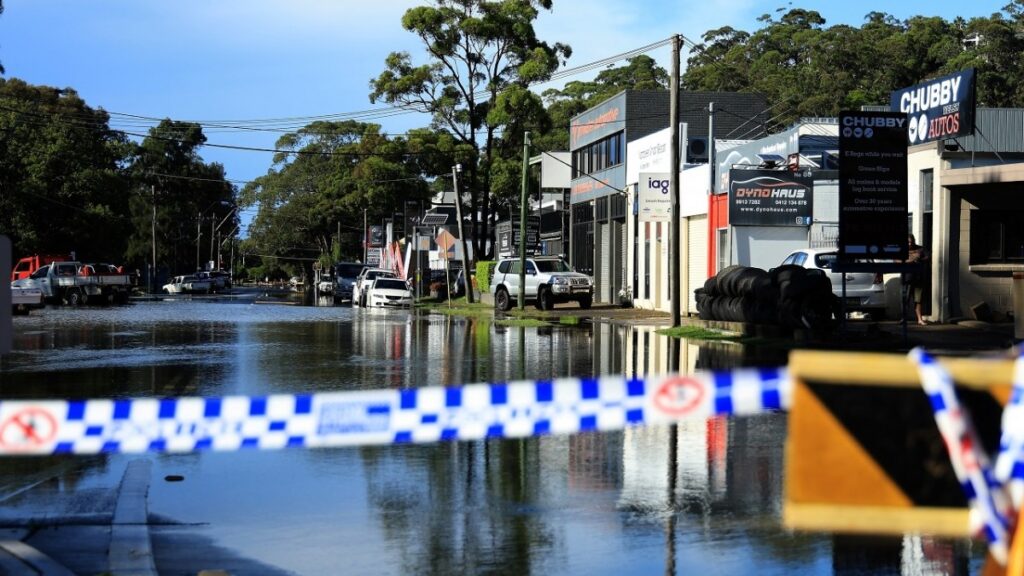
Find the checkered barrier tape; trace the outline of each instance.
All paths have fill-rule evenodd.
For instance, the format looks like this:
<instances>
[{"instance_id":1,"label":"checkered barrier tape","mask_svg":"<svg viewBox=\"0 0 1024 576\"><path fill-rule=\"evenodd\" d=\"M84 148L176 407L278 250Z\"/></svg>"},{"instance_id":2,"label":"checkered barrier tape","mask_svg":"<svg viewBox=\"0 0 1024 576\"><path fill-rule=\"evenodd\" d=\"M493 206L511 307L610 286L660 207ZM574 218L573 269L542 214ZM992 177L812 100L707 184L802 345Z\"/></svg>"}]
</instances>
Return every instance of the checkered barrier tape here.
<instances>
[{"instance_id":1,"label":"checkered barrier tape","mask_svg":"<svg viewBox=\"0 0 1024 576\"><path fill-rule=\"evenodd\" d=\"M972 532L982 534L988 543L991 555L1002 564L1006 564L1009 546L1009 530L1012 508L1008 497L993 473L989 459L978 438L969 415L961 406L956 393L952 377L936 360L919 347L909 353L917 363L924 389L932 406L936 423L946 445L954 472L968 500Z\"/></svg>"},{"instance_id":2,"label":"checkered barrier tape","mask_svg":"<svg viewBox=\"0 0 1024 576\"><path fill-rule=\"evenodd\" d=\"M1015 362L1011 397L1002 414L1002 433L999 453L997 457L994 471L996 478L1007 486L1015 508L1019 510L1024 500L1024 349L1022 349Z\"/></svg>"},{"instance_id":3,"label":"checkered barrier tape","mask_svg":"<svg viewBox=\"0 0 1024 576\"><path fill-rule=\"evenodd\" d=\"M628 426L667 423L686 418L702 418L717 415L746 415L789 408L792 388L784 369L741 369L728 372L708 372L629 379L624 377L579 378L407 389L262 396L190 397L161 399L0 401L0 455L21 455L217 451L374 445L521 437L623 429Z\"/></svg>"}]
</instances>

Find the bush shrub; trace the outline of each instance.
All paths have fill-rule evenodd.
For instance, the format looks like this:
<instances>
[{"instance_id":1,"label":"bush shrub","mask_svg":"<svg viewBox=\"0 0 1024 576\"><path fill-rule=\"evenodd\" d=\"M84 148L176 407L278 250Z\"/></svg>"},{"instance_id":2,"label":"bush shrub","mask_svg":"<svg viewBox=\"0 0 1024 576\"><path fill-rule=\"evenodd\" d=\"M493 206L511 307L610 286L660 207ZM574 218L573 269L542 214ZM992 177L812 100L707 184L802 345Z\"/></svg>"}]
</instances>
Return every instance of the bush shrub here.
<instances>
[{"instance_id":1,"label":"bush shrub","mask_svg":"<svg viewBox=\"0 0 1024 576\"><path fill-rule=\"evenodd\" d=\"M475 277L478 288L481 293L488 293L494 269L497 265L497 261L478 261L476 264L476 273Z\"/></svg>"}]
</instances>

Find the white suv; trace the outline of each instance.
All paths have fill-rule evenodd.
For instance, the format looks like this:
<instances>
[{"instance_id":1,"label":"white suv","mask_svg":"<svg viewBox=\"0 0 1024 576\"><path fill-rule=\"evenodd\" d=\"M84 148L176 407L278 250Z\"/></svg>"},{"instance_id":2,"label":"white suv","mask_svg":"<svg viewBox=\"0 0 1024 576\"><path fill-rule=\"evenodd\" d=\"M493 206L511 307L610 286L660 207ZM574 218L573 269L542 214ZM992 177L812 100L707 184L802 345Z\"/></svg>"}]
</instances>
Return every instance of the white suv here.
<instances>
[{"instance_id":1,"label":"white suv","mask_svg":"<svg viewBox=\"0 0 1024 576\"><path fill-rule=\"evenodd\" d=\"M563 259L556 257L533 257L526 259L525 300L534 303L540 310L551 310L557 302L577 301L583 309L589 308L593 300L593 281L589 276L575 272ZM520 262L518 258L500 260L495 270L490 290L494 297L495 307L499 310L508 311L518 299L519 289Z\"/></svg>"}]
</instances>

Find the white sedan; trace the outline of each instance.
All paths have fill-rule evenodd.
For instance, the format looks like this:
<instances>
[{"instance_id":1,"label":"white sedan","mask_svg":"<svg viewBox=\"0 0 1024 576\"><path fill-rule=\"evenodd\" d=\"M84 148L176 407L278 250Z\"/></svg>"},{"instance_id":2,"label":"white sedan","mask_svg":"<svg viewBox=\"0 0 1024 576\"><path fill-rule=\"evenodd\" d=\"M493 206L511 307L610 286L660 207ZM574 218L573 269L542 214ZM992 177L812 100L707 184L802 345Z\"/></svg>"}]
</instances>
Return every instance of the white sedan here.
<instances>
[{"instance_id":1,"label":"white sedan","mask_svg":"<svg viewBox=\"0 0 1024 576\"><path fill-rule=\"evenodd\" d=\"M378 277L374 279L366 294L366 306L370 308L381 307L411 307L413 300L413 294L403 279Z\"/></svg>"}]
</instances>

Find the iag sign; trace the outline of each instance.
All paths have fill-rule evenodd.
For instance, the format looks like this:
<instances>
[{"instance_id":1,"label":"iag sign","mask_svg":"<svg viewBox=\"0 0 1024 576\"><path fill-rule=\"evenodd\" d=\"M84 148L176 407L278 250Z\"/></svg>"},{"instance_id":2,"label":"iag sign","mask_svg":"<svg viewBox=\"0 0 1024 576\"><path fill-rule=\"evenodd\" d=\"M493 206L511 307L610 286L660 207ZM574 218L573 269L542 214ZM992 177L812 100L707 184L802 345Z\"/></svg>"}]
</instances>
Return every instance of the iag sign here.
<instances>
[{"instance_id":1,"label":"iag sign","mask_svg":"<svg viewBox=\"0 0 1024 576\"><path fill-rule=\"evenodd\" d=\"M975 101L975 69L968 69L956 73L934 79L924 83L891 93L891 110L909 115L908 144L913 145L974 133Z\"/></svg>"},{"instance_id":2,"label":"iag sign","mask_svg":"<svg viewBox=\"0 0 1024 576\"><path fill-rule=\"evenodd\" d=\"M637 188L637 212L640 221L649 222L671 222L671 201L669 183L670 173L640 173Z\"/></svg>"}]
</instances>

